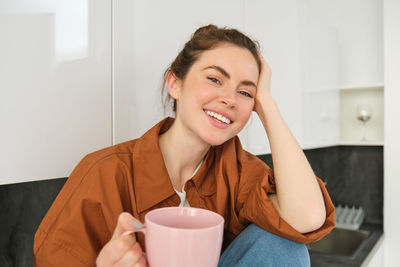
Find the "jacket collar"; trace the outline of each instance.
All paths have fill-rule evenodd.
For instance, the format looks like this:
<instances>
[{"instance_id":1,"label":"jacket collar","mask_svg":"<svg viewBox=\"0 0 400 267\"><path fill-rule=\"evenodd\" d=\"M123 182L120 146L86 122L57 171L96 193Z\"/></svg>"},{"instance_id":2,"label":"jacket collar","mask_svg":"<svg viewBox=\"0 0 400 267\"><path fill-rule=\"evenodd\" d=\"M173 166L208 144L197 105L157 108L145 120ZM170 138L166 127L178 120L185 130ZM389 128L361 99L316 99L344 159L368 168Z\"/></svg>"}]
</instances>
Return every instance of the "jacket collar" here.
<instances>
[{"instance_id":1,"label":"jacket collar","mask_svg":"<svg viewBox=\"0 0 400 267\"><path fill-rule=\"evenodd\" d=\"M139 213L172 196L175 192L169 177L162 155L159 145L158 138L159 134L167 130L173 124L173 119L168 118L163 120L154 126L141 137L140 137L135 145L133 153L133 180L137 207Z\"/></svg>"},{"instance_id":2,"label":"jacket collar","mask_svg":"<svg viewBox=\"0 0 400 267\"><path fill-rule=\"evenodd\" d=\"M159 145L158 136L168 130L174 122L174 118L166 118L154 126L141 137L137 141L134 148L133 155L133 181L137 208L139 213L144 211L172 196L176 194L170 179ZM215 180L213 179L214 175L210 174L214 160L214 148L212 147L207 154L202 165L194 177L192 178L198 192L203 196L212 196L216 191Z\"/></svg>"}]
</instances>

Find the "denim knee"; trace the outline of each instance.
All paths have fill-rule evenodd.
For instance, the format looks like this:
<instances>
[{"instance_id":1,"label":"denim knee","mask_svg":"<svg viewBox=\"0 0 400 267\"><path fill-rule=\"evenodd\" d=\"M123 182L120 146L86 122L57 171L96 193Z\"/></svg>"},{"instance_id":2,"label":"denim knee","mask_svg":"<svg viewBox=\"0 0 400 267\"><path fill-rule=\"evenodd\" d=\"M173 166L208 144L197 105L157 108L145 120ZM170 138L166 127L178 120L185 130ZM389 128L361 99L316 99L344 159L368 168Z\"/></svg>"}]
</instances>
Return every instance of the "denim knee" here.
<instances>
[{"instance_id":1,"label":"denim knee","mask_svg":"<svg viewBox=\"0 0 400 267\"><path fill-rule=\"evenodd\" d=\"M286 239L270 233L254 224L250 224L228 247L221 256L221 258L218 267L231 266L289 266L295 266L306 267L310 266L310 261L307 247L303 244Z\"/></svg>"}]
</instances>

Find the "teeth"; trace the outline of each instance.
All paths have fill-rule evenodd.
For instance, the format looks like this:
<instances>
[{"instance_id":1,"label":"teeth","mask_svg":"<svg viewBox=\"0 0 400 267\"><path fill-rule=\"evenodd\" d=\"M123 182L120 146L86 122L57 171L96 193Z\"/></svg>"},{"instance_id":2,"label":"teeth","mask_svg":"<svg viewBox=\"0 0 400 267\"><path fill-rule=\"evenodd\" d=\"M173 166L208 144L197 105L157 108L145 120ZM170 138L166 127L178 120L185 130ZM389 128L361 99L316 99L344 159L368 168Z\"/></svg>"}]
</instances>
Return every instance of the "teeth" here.
<instances>
[{"instance_id":1,"label":"teeth","mask_svg":"<svg viewBox=\"0 0 400 267\"><path fill-rule=\"evenodd\" d=\"M206 112L208 115L213 117L227 124L229 124L232 122L229 119L221 115L222 114L215 113L211 111L206 111Z\"/></svg>"}]
</instances>

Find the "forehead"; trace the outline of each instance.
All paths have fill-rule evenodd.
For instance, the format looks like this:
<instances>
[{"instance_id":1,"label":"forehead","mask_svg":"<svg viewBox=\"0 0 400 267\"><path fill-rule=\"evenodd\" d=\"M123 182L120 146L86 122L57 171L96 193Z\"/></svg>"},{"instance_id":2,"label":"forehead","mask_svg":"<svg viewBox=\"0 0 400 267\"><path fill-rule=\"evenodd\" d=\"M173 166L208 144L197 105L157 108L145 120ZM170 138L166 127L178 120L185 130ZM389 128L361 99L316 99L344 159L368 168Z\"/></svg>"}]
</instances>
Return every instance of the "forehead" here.
<instances>
[{"instance_id":1,"label":"forehead","mask_svg":"<svg viewBox=\"0 0 400 267\"><path fill-rule=\"evenodd\" d=\"M257 83L259 71L256 60L252 54L248 49L229 44L224 44L216 47L212 49L204 51L199 57L197 61L194 63L193 68L202 69L214 65L221 67L229 73L233 77L240 79L250 79Z\"/></svg>"}]
</instances>

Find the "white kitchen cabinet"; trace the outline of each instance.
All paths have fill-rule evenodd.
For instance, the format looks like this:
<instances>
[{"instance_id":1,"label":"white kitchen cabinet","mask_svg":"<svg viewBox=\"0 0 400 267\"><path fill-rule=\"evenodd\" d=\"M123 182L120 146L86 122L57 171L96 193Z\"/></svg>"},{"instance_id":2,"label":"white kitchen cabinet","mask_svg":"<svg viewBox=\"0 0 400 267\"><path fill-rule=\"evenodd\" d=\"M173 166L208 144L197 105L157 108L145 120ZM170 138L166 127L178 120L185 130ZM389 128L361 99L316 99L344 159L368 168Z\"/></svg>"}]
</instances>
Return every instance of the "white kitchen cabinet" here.
<instances>
[{"instance_id":1,"label":"white kitchen cabinet","mask_svg":"<svg viewBox=\"0 0 400 267\"><path fill-rule=\"evenodd\" d=\"M321 147L331 145L337 145L340 138L340 96L339 89L340 85L339 64L339 43L336 30L318 13L313 10L306 2L302 2L300 9L300 53L302 58L300 67L301 71L303 95L303 117L303 140L302 144L303 148L310 148Z\"/></svg>"},{"instance_id":2,"label":"white kitchen cabinet","mask_svg":"<svg viewBox=\"0 0 400 267\"><path fill-rule=\"evenodd\" d=\"M323 17L331 25L338 30L338 35L340 46L339 60L340 66L340 82L341 88L350 88L382 85L384 80L383 73L383 21L382 17L383 11L383 0L352 0L342 1L320 0L303 0Z\"/></svg>"},{"instance_id":3,"label":"white kitchen cabinet","mask_svg":"<svg viewBox=\"0 0 400 267\"><path fill-rule=\"evenodd\" d=\"M383 139L383 24L382 11L383 5L381 0L370 0L366 1L358 0L341 1L319 0L304 0L313 11L319 13L322 18L337 30L337 34L340 45L339 54L341 101L341 138L340 144L349 145L383 145ZM359 104L370 104L373 109L372 119L366 123L366 131L368 136L366 141L361 141L363 128L361 122L356 120L356 106Z\"/></svg>"},{"instance_id":4,"label":"white kitchen cabinet","mask_svg":"<svg viewBox=\"0 0 400 267\"><path fill-rule=\"evenodd\" d=\"M0 118L1 122L0 183L3 184L68 176L75 165L84 155L97 149L138 137L164 116L160 98L161 77L165 69L174 58L196 28L210 23L237 28L249 34L260 42L263 54L273 68L272 93L278 104L285 120L302 146L308 141L333 133L312 122L317 119L333 122L324 114L314 119L304 107L311 107L321 99L332 99L332 90L319 85L327 77L316 74L322 79L313 80L314 70L322 66L313 63L324 63L324 70L333 68L331 57L319 59L319 54L305 55L307 40L300 36L302 28L311 26L302 20L303 0L265 1L177 1L101 0L97 1L65 0L52 1L42 0L33 2L26 0L11 1L0 0L0 29L3 37L0 46L0 89ZM248 127L240 134L244 147L255 154L269 153L269 147L264 130L257 117L253 116ZM310 33L307 35L316 37L309 48L317 47L321 39L332 49L332 39ZM321 108L329 106L328 112L335 112L334 104L328 105L321 104ZM314 24L317 30L325 29L323 24ZM305 91L307 84L312 84L312 90ZM320 145L326 144L329 140L318 140ZM314 130L311 135L304 129L311 129L310 124ZM318 92L309 97L304 92Z\"/></svg>"},{"instance_id":5,"label":"white kitchen cabinet","mask_svg":"<svg viewBox=\"0 0 400 267\"><path fill-rule=\"evenodd\" d=\"M39 1L19 0L12 1L0 0L0 30L1 34L0 49L0 161L0 184L14 183L68 176L79 160L87 153L112 144L111 102L111 0L82 1L78 0Z\"/></svg>"},{"instance_id":6,"label":"white kitchen cabinet","mask_svg":"<svg viewBox=\"0 0 400 267\"><path fill-rule=\"evenodd\" d=\"M308 7L304 1L298 0L287 0L283 1L246 1L246 29L260 41L263 54L272 68L272 94L277 102L283 117L296 138L303 148L313 148L331 145L339 143L339 82L338 43L336 33L327 23ZM256 154L263 154L271 152L265 136L265 132L261 123L258 119L254 119L247 128L248 134L248 150Z\"/></svg>"}]
</instances>

